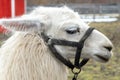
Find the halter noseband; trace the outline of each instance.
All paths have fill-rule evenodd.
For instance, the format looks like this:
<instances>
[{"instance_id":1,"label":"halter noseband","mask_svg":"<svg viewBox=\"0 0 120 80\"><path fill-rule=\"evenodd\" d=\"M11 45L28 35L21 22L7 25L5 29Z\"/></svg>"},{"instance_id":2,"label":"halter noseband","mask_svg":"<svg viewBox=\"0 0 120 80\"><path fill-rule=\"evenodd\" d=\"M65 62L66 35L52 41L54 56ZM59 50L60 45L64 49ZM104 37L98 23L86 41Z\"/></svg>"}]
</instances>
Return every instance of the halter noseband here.
<instances>
[{"instance_id":1,"label":"halter noseband","mask_svg":"<svg viewBox=\"0 0 120 80\"><path fill-rule=\"evenodd\" d=\"M54 56L59 60L65 65L71 69L74 75L73 80L76 80L79 73L80 73L81 69L89 60L90 59L83 59L80 63L81 52L84 46L84 43L85 41L90 35L94 29L95 28L89 28L85 33L84 35L79 42L70 41L57 39L52 39L48 36L46 34L42 33L41 34L44 40L48 45L48 47ZM67 46L76 47L77 48L75 56L74 64L73 65L71 61L66 59L61 55L59 54L54 46L55 45L60 45ZM74 67L75 68L80 70L77 72L74 71Z\"/></svg>"}]
</instances>

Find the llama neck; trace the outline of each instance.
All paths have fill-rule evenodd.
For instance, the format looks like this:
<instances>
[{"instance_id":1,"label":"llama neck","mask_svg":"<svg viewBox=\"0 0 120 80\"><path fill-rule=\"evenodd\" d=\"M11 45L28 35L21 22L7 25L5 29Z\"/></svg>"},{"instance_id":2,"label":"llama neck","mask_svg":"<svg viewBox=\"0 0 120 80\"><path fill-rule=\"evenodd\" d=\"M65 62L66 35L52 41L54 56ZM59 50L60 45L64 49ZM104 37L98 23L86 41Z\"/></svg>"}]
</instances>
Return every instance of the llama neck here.
<instances>
[{"instance_id":1,"label":"llama neck","mask_svg":"<svg viewBox=\"0 0 120 80\"><path fill-rule=\"evenodd\" d=\"M6 60L5 66L2 67L3 73L1 74L0 75L4 74L4 78L3 75L0 80L67 80L67 71L66 67L53 56L52 56L50 52L44 43L42 39L35 35L28 35L28 34L24 36L19 34L16 38L15 42L10 45L7 50L9 50L4 52L1 54L6 54L9 56L4 56ZM12 47L15 48L12 50L8 49ZM8 45L6 42L5 45ZM11 40L12 42L15 40ZM15 39L15 35L14 38L12 39Z\"/></svg>"}]
</instances>

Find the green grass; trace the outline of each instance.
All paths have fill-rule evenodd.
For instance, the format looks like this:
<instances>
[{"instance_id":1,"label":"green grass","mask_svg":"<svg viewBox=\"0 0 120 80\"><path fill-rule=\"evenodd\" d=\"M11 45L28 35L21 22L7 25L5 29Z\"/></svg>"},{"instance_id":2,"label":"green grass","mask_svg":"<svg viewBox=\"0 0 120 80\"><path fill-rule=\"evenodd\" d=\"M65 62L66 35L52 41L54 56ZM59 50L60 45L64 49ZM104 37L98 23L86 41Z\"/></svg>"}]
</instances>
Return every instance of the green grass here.
<instances>
[{"instance_id":1,"label":"green grass","mask_svg":"<svg viewBox=\"0 0 120 80\"><path fill-rule=\"evenodd\" d=\"M104 23L106 22L102 23L91 23L90 25L91 27L95 27L95 28L103 33L113 42L114 46L114 51L113 49L114 54L110 61L108 63L102 64L104 63L99 63L92 60L91 60L83 67L81 72L78 77L78 80L120 80L120 22L118 21L119 22ZM71 80L73 75L71 72L71 71L70 69L69 79L67 80ZM0 41L0 45L1 43L3 41Z\"/></svg>"}]
</instances>

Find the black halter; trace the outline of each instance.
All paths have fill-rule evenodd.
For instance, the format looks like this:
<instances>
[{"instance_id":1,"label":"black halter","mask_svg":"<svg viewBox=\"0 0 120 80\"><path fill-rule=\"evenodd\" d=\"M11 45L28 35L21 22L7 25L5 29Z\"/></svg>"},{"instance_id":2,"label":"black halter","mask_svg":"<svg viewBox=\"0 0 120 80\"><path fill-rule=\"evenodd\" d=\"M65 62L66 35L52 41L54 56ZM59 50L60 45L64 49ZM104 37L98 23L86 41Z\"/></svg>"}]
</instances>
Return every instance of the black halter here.
<instances>
[{"instance_id":1,"label":"black halter","mask_svg":"<svg viewBox=\"0 0 120 80\"><path fill-rule=\"evenodd\" d=\"M95 28L89 28L85 33L84 35L79 42L76 42L64 40L56 39L52 39L46 35L47 34L41 33L41 34L44 40L47 44L49 48L55 57L59 60L65 65L71 69L74 74L73 80L76 80L79 73L80 73L81 69L89 60L90 59L84 59L80 62L81 53L83 46L84 48L84 43L85 41L90 35L94 29ZM66 59L61 55L59 54L54 46L55 45L60 45L67 46L76 47L77 48L75 56L74 64L73 65L71 61ZM79 69L79 71L77 72L74 71L74 67L75 68Z\"/></svg>"}]
</instances>

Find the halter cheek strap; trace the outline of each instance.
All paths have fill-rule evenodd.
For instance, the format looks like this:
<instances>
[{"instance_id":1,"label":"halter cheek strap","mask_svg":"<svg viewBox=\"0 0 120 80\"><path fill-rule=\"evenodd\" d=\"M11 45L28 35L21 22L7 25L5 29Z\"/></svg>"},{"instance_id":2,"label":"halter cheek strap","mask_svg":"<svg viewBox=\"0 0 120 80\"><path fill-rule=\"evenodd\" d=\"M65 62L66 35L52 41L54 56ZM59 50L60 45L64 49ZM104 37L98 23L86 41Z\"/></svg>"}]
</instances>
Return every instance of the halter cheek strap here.
<instances>
[{"instance_id":1,"label":"halter cheek strap","mask_svg":"<svg viewBox=\"0 0 120 80\"><path fill-rule=\"evenodd\" d=\"M81 63L80 61L81 53L84 46L84 43L85 41L90 35L94 29L95 28L89 28L85 33L84 35L78 43L80 44L77 46L76 56L75 54L75 56L74 65L79 68L80 68L85 65L88 61L90 59L83 59Z\"/></svg>"},{"instance_id":2,"label":"halter cheek strap","mask_svg":"<svg viewBox=\"0 0 120 80\"><path fill-rule=\"evenodd\" d=\"M81 53L84 46L84 43L85 41L90 35L94 29L95 28L89 28L85 33L84 35L79 42L70 41L57 39L52 39L46 35L47 34L41 33L41 34L44 40L48 45L49 50L51 51L53 55L65 65L71 69L74 75L73 80L76 80L79 73L80 73L81 69L89 60L90 59L84 59L80 62ZM61 53L58 53L55 47L53 46L55 45L68 46L72 47L76 47L77 48L75 56L74 64L73 65L71 61L66 59L61 55L59 54ZM80 70L77 72L74 71L74 67L75 68Z\"/></svg>"}]
</instances>

